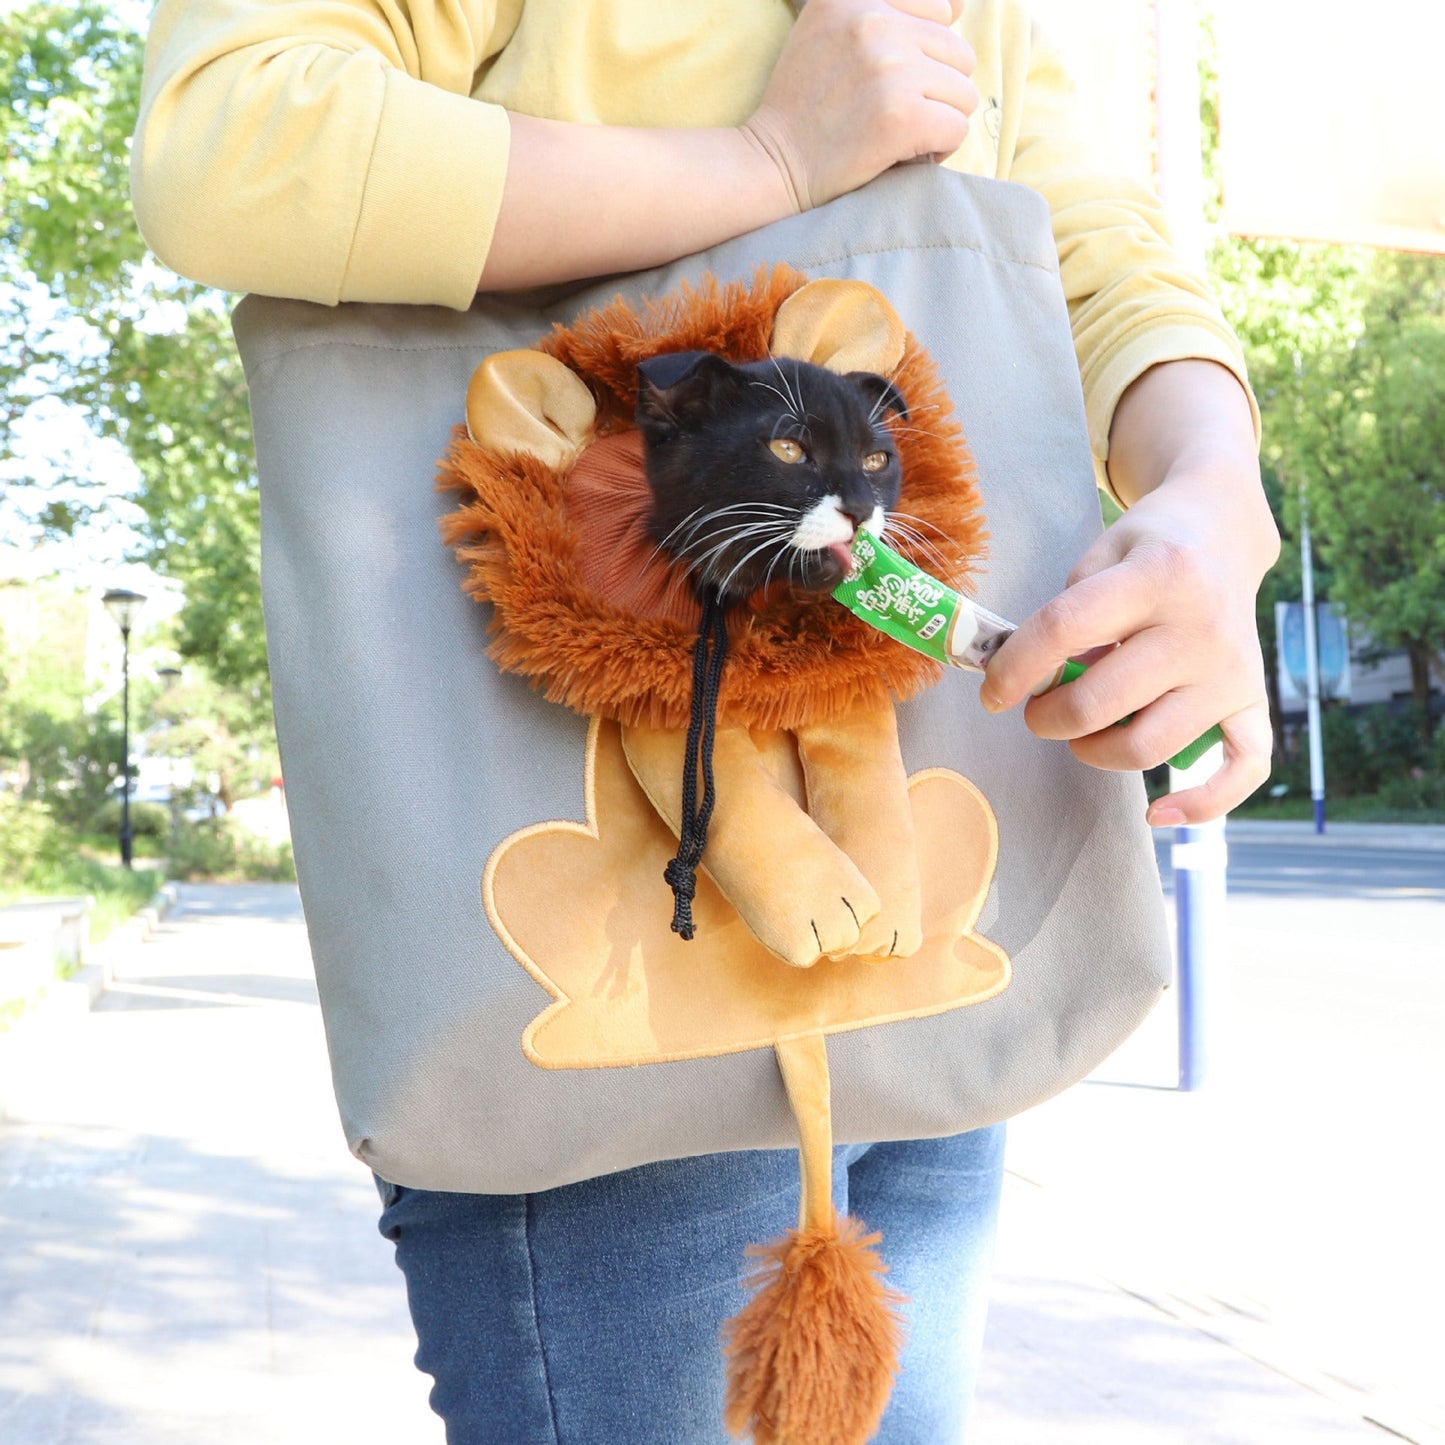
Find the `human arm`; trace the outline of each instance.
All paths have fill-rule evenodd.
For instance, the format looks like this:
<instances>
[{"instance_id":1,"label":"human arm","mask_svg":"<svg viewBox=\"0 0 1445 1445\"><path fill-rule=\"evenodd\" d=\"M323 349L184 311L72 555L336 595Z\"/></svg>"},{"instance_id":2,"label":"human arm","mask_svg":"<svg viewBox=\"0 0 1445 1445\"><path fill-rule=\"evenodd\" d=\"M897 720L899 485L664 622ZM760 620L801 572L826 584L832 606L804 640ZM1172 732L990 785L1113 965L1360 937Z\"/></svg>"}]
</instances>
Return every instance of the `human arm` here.
<instances>
[{"instance_id":1,"label":"human arm","mask_svg":"<svg viewBox=\"0 0 1445 1445\"><path fill-rule=\"evenodd\" d=\"M501 211L478 289L506 289L660 264L817 205L862 185L895 163L922 155L952 153L962 142L978 96L968 77L975 61L971 50L950 27L962 10L963 0L811 0L788 35L758 105L740 126L706 129L584 126L514 114L511 118L511 157Z\"/></svg>"},{"instance_id":2,"label":"human arm","mask_svg":"<svg viewBox=\"0 0 1445 1445\"><path fill-rule=\"evenodd\" d=\"M1253 602L1261 580L1278 555L1279 538L1259 481L1252 407L1233 374L1209 360L1179 360L1156 365L1131 383L1116 408L1109 434L1109 471L1114 490L1130 507L1079 560L1064 590L1025 621L989 664L981 700L992 711L1016 705L1064 659L1105 648L1080 679L1027 703L1025 718L1036 735L1069 740L1075 755L1094 766L1125 771L1154 767L1218 721L1225 737L1225 765L1203 785L1155 801L1147 816L1155 826L1217 818L1244 799L1268 776L1271 734ZM1132 713L1126 728L1112 725Z\"/></svg>"},{"instance_id":3,"label":"human arm","mask_svg":"<svg viewBox=\"0 0 1445 1445\"><path fill-rule=\"evenodd\" d=\"M1241 384L1257 435L1260 421L1248 386L1243 351L1214 299L1204 276L1175 250L1164 209L1154 188L1135 177L1102 167L1092 141L1090 117L1076 90L1060 51L1020 4L1001 0L995 35L977 38L980 57L988 50L1000 57L998 77L979 77L986 89L995 85L1004 98L998 142L998 175L1034 188L1047 200L1079 367L1098 485L1112 494L1111 433L1116 408L1129 386L1153 366L1177 359L1209 359L1233 372Z\"/></svg>"},{"instance_id":4,"label":"human arm","mask_svg":"<svg viewBox=\"0 0 1445 1445\"><path fill-rule=\"evenodd\" d=\"M775 39L763 23L776 8L757 6L734 22L747 28L727 65L703 53L692 86L672 83L664 50L655 84L635 87L625 67L537 93L530 114L471 98L476 78L504 60L548 76L547 17L578 42L567 6L531 4L528 38L515 39L521 0L462 0L403 8L385 0L311 0L303 6L265 6L250 0L162 0L152 30L132 172L141 227L164 260L213 286L322 301L365 300L467 306L476 288L503 289L656 265L827 199L911 155L953 149L977 96L967 78L973 54L946 26L961 0L813 0L795 26ZM643 0L620 0L593 17L618 54L650 44L658 17ZM719 23L709 12L699 12L698 46ZM590 123L616 113L630 124ZM740 55L757 73L735 72Z\"/></svg>"}]
</instances>

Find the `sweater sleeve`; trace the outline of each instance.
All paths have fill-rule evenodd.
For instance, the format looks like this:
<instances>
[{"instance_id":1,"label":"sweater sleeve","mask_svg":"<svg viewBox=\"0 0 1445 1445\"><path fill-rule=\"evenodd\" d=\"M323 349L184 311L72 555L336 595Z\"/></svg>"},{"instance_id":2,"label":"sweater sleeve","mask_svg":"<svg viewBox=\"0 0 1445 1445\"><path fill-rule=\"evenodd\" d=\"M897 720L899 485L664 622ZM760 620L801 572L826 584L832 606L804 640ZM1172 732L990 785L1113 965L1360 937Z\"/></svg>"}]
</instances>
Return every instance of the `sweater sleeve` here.
<instances>
[{"instance_id":1,"label":"sweater sleeve","mask_svg":"<svg viewBox=\"0 0 1445 1445\"><path fill-rule=\"evenodd\" d=\"M1028 43L1025 95L1008 178L1040 191L1048 201L1083 386L1090 436L1100 487L1112 495L1105 468L1110 427L1116 405L1131 382L1157 363L1190 358L1213 360L1233 372L1247 394L1259 437L1259 411L1249 384L1243 350L1202 278L1175 254L1162 207L1151 189L1127 177L1101 173L1082 140L1073 84L1051 42L1033 25Z\"/></svg>"},{"instance_id":2,"label":"sweater sleeve","mask_svg":"<svg viewBox=\"0 0 1445 1445\"><path fill-rule=\"evenodd\" d=\"M158 256L179 272L212 286L320 302L371 301L437 304L462 309L471 303L491 239L506 173L510 126L505 110L469 98L476 72L489 56L496 27L496 0L457 0L419 7L400 0L160 0L148 40L139 121L131 158L133 199L141 230Z\"/></svg>"}]
</instances>

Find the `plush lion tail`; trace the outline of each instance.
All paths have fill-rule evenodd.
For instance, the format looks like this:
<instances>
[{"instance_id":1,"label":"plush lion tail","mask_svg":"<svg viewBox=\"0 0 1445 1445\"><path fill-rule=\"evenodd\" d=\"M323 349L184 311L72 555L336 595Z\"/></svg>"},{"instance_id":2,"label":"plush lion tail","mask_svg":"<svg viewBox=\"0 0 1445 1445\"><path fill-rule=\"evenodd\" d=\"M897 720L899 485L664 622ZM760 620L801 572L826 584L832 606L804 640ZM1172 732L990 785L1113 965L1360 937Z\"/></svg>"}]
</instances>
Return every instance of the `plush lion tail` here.
<instances>
[{"instance_id":1,"label":"plush lion tail","mask_svg":"<svg viewBox=\"0 0 1445 1445\"><path fill-rule=\"evenodd\" d=\"M881 1238L852 1217L839 1218L832 1204L830 1091L824 1038L816 1035L778 1044L776 1052L801 1135L802 1202L799 1228L767 1246L749 1246L748 1255L761 1261L747 1281L754 1297L724 1328L724 1347L728 1360L727 1427L738 1438L750 1432L755 1445L864 1445L876 1431L892 1390L904 1331L897 1308L903 1297L883 1284L886 1267L874 1248Z\"/></svg>"}]
</instances>

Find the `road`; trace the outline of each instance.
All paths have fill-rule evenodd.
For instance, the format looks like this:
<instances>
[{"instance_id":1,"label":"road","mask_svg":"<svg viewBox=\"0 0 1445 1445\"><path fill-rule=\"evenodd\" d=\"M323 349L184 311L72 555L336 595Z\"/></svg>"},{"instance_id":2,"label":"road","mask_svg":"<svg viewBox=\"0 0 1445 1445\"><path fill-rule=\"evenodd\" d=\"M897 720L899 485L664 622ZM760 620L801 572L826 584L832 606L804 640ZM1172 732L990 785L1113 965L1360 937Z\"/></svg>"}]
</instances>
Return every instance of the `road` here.
<instances>
[{"instance_id":1,"label":"road","mask_svg":"<svg viewBox=\"0 0 1445 1445\"><path fill-rule=\"evenodd\" d=\"M1343 898L1393 900L1420 898L1445 903L1445 852L1420 849L1383 849L1235 840L1229 844L1228 889L1233 898ZM1166 888L1172 891L1171 840L1161 835L1156 841L1156 853ZM1445 965L1445 939L1441 940L1440 964Z\"/></svg>"},{"instance_id":2,"label":"road","mask_svg":"<svg viewBox=\"0 0 1445 1445\"><path fill-rule=\"evenodd\" d=\"M1176 1067L1172 999L1088 1082L1011 1125L1010 1168L1066 1207L1103 1273L1284 1369L1375 1412L1407 1439L1434 1439L1445 1423L1439 1356L1445 1261L1439 1225L1441 1105L1445 1100L1445 853L1231 841L1227 920L1212 976L1208 1083L1197 1095L1170 1093ZM1160 864L1168 882L1167 843Z\"/></svg>"}]
</instances>

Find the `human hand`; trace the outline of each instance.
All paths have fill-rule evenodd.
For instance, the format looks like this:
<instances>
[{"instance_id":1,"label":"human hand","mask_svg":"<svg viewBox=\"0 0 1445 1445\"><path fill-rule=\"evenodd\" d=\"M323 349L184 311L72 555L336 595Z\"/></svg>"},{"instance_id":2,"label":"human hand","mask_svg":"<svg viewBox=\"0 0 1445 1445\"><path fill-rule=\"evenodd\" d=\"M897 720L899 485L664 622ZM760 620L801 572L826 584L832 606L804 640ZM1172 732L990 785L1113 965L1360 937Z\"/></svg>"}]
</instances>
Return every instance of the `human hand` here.
<instances>
[{"instance_id":1,"label":"human hand","mask_svg":"<svg viewBox=\"0 0 1445 1445\"><path fill-rule=\"evenodd\" d=\"M761 104L741 129L775 162L798 211L810 209L862 185L896 163L921 156L948 156L962 144L980 97L970 78L976 61L973 50L950 26L962 14L963 0L811 0L803 8L775 66Z\"/></svg>"},{"instance_id":2,"label":"human hand","mask_svg":"<svg viewBox=\"0 0 1445 1445\"><path fill-rule=\"evenodd\" d=\"M1224 733L1224 765L1204 784L1154 801L1147 816L1153 826L1209 821L1236 806L1268 776L1272 739L1253 603L1262 577L1277 556L1278 538L1267 508L1222 506L1223 496L1253 497L1258 478L1226 479L1195 464L1176 467L1099 538L1071 572L1066 589L1025 620L989 663L980 699L991 712L1014 706L1070 656L1090 661L1088 671L1070 684L1027 702L1024 720L1039 737L1069 740L1073 754L1091 765L1120 771L1155 767L1217 722ZM1113 725L1133 713L1126 727Z\"/></svg>"}]
</instances>

